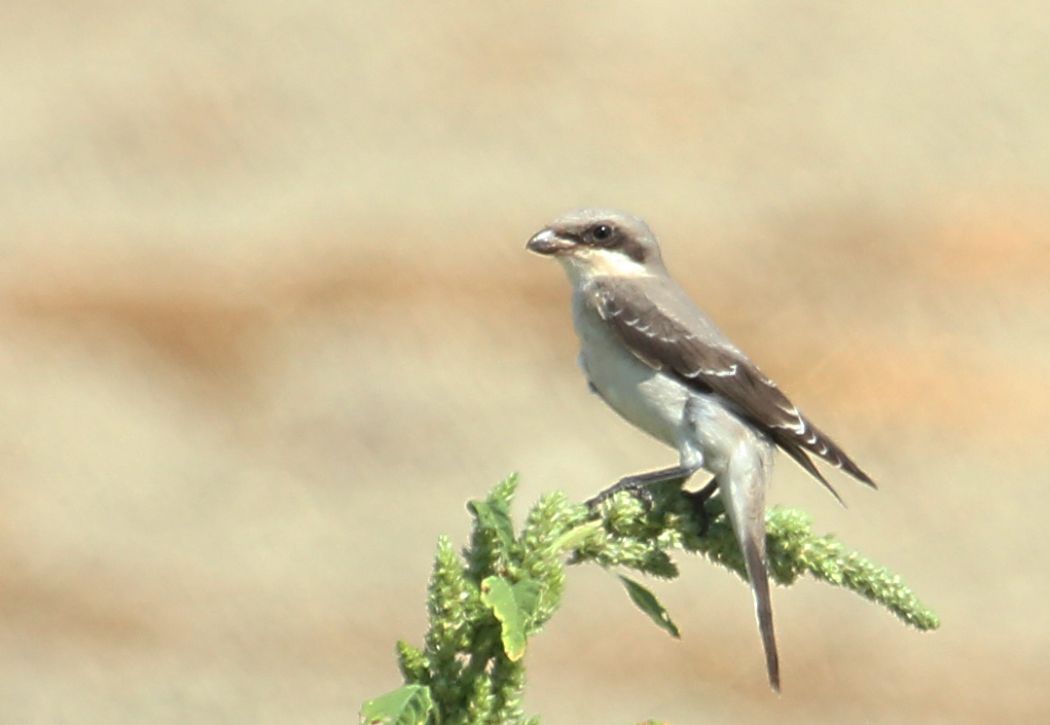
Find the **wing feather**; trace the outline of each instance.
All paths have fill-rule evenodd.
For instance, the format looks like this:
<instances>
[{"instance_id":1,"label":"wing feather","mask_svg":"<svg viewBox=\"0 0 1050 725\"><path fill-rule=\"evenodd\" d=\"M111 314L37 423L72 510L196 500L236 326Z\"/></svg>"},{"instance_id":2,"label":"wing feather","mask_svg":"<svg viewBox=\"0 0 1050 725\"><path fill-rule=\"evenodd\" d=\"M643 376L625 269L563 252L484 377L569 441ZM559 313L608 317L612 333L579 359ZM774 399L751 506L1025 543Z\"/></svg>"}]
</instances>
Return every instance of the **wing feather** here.
<instances>
[{"instance_id":1,"label":"wing feather","mask_svg":"<svg viewBox=\"0 0 1050 725\"><path fill-rule=\"evenodd\" d=\"M807 453L816 455L867 485L875 487L873 480L851 460L834 441L806 419L786 395L745 356L730 344L690 330L687 324L662 310L639 288L598 282L593 285L593 301L597 312L615 331L629 350L640 360L654 369L672 374L698 391L718 395L738 414L760 429L809 473L819 481L841 502L841 498L812 462Z\"/></svg>"}]
</instances>

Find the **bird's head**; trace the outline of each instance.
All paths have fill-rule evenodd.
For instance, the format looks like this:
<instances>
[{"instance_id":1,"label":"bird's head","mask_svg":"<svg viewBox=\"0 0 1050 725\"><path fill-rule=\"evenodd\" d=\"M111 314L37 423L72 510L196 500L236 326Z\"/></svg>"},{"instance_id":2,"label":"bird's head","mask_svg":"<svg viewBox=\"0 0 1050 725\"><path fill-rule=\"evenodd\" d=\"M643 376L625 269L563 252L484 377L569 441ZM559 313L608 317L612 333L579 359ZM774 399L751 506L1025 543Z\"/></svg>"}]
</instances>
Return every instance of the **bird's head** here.
<instances>
[{"instance_id":1,"label":"bird's head","mask_svg":"<svg viewBox=\"0 0 1050 725\"><path fill-rule=\"evenodd\" d=\"M544 256L552 256L562 263L572 279L584 279L597 276L632 276L649 275L664 268L656 238L643 220L627 213L605 209L578 209L562 215L532 237L525 246L528 250Z\"/></svg>"}]
</instances>

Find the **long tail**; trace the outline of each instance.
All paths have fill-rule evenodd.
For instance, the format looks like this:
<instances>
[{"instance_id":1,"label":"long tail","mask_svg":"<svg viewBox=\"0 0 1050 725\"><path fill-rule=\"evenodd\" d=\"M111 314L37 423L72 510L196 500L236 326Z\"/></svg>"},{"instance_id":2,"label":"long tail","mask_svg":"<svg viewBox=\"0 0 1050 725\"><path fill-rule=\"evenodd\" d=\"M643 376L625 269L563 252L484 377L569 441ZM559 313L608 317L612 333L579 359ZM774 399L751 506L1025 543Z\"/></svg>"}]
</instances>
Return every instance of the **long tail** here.
<instances>
[{"instance_id":1,"label":"long tail","mask_svg":"<svg viewBox=\"0 0 1050 725\"><path fill-rule=\"evenodd\" d=\"M756 617L764 649L769 682L772 689L780 693L779 661L774 630L769 583L766 560L766 539L764 501L765 488L771 465L770 455L749 457L745 462L735 456L727 473L718 477L727 513L743 554L747 573L753 594Z\"/></svg>"},{"instance_id":2,"label":"long tail","mask_svg":"<svg viewBox=\"0 0 1050 725\"><path fill-rule=\"evenodd\" d=\"M774 629L769 581L765 562L764 527L761 533L762 546L754 545L755 538L749 536L749 542L740 541L744 553L746 566L753 593L757 620L765 654L768 677L771 688L779 693L780 687L779 661Z\"/></svg>"}]
</instances>

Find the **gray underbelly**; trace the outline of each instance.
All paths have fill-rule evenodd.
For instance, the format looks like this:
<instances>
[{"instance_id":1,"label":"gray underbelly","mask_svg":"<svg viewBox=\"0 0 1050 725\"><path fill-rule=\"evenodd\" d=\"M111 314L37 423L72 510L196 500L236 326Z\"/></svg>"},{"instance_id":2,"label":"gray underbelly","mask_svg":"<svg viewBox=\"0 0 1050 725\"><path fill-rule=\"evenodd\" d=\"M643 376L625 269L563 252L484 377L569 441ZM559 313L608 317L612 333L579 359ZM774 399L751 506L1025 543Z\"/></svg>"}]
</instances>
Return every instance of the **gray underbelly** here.
<instances>
[{"instance_id":1,"label":"gray underbelly","mask_svg":"<svg viewBox=\"0 0 1050 725\"><path fill-rule=\"evenodd\" d=\"M581 351L580 362L590 382L605 402L627 421L678 451L682 459L698 463L715 474L725 470L734 451L741 445L766 449L771 447L749 425L729 410L716 396L691 389L679 380L656 370L639 360L616 340L606 336L588 338Z\"/></svg>"},{"instance_id":2,"label":"gray underbelly","mask_svg":"<svg viewBox=\"0 0 1050 725\"><path fill-rule=\"evenodd\" d=\"M686 403L689 398L689 391L682 383L649 367L624 350L614 350L591 347L581 354L581 361L589 380L603 400L627 421L671 447L678 448L686 425Z\"/></svg>"}]
</instances>

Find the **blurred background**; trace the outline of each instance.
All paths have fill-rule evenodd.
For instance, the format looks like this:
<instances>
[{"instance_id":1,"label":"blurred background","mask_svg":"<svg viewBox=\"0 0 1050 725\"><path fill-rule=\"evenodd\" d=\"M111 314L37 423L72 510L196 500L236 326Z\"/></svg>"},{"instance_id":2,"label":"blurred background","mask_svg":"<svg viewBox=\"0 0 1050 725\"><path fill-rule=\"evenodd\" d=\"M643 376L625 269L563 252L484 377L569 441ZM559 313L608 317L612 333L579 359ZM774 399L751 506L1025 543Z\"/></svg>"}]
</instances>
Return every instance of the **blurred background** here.
<instances>
[{"instance_id":1,"label":"blurred background","mask_svg":"<svg viewBox=\"0 0 1050 725\"><path fill-rule=\"evenodd\" d=\"M596 569L571 570L564 608L531 647L527 707L549 723L612 722L1018 722L1050 712L1045 646L1050 633L1046 504L1050 344L1050 24L1045 3L639 3L145 2L11 2L0 11L0 106L0 714L3 723L351 723L362 701L398 686L394 640L422 641L426 584L437 536L466 541L466 502L515 469L523 475L518 514L544 492L560 488L582 500L626 473L674 463L674 454L626 426L588 392L576 365L566 282L556 264L524 253L523 242L553 216L578 205L618 206L644 216L660 236L671 271L720 325L882 484L875 493L833 474L850 507L843 511L789 460L781 459L771 500L809 510L823 529L900 573L944 619L941 631L921 635L852 595L810 582L774 592L785 694L769 694L747 587L703 562L682 560L682 580L654 585L684 633L670 640L631 605L615 579Z\"/></svg>"}]
</instances>

